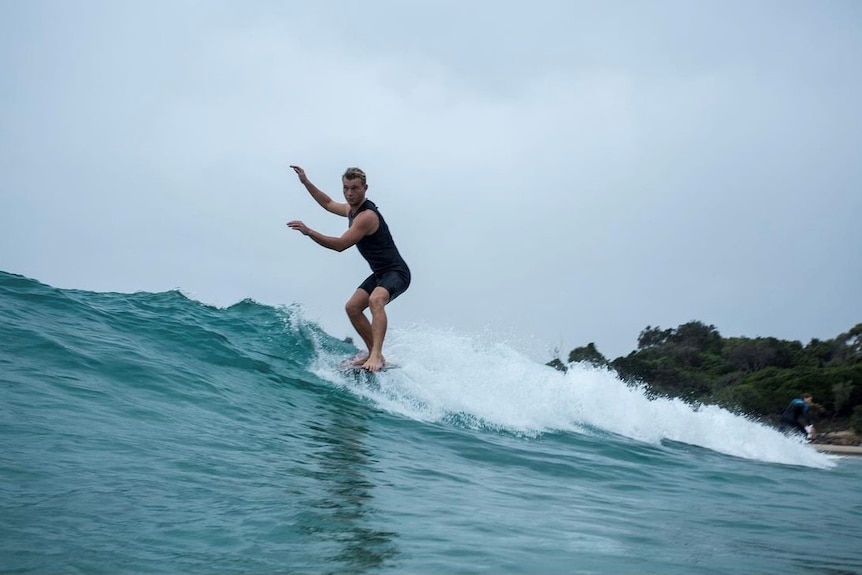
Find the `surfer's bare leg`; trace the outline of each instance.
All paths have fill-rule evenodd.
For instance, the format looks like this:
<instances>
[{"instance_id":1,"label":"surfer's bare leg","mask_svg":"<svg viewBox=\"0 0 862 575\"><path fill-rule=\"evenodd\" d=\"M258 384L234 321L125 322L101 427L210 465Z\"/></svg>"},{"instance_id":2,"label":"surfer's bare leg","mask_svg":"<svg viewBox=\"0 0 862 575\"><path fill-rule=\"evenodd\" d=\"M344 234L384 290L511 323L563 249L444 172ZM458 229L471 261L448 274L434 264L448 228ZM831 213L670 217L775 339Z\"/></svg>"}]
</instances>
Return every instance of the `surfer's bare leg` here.
<instances>
[{"instance_id":1,"label":"surfer's bare leg","mask_svg":"<svg viewBox=\"0 0 862 575\"><path fill-rule=\"evenodd\" d=\"M362 289L358 289L348 301L345 306L346 312L350 321L367 348L367 352L361 352L354 357L350 362L354 365L360 366L366 362L370 354L373 347L373 338L372 325L363 312L369 307L369 294Z\"/></svg>"},{"instance_id":2,"label":"surfer's bare leg","mask_svg":"<svg viewBox=\"0 0 862 575\"><path fill-rule=\"evenodd\" d=\"M370 309L372 317L371 324L372 342L369 355L362 368L372 372L376 372L383 368L385 364L385 360L382 354L383 342L387 331L388 319L385 310L385 306L390 302L390 296L389 291L385 288L378 286L373 291L368 299L368 306Z\"/></svg>"}]
</instances>

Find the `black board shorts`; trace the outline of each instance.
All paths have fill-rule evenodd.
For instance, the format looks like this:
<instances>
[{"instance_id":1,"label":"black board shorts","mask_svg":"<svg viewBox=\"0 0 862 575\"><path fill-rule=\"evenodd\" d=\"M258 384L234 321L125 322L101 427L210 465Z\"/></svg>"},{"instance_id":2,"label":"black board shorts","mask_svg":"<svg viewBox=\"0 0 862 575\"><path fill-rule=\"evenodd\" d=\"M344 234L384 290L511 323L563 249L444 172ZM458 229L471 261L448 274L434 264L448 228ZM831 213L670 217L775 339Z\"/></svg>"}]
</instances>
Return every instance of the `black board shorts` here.
<instances>
[{"instance_id":1,"label":"black board shorts","mask_svg":"<svg viewBox=\"0 0 862 575\"><path fill-rule=\"evenodd\" d=\"M389 293L389 301L392 301L401 294L409 287L411 279L410 272L403 270L393 270L378 274L373 272L368 278L366 278L358 288L364 290L370 295L376 287L384 287Z\"/></svg>"}]
</instances>

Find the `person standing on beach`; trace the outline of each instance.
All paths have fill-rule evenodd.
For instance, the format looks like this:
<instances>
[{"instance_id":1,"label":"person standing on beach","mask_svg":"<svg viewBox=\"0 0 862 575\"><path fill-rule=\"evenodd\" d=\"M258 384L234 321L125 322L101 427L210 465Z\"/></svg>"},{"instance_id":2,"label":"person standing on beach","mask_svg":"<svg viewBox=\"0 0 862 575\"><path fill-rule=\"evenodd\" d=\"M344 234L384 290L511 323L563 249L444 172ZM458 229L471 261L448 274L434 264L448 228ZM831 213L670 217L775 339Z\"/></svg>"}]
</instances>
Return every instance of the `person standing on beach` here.
<instances>
[{"instance_id":1,"label":"person standing on beach","mask_svg":"<svg viewBox=\"0 0 862 575\"><path fill-rule=\"evenodd\" d=\"M388 323L385 306L409 288L411 277L410 270L396 247L387 224L374 203L366 198L367 185L366 174L359 168L348 168L342 176L343 192L346 203L337 202L310 181L301 167L292 165L300 181L318 204L331 213L348 218L348 229L340 236L327 236L310 228L298 220L288 221L287 226L302 233L323 247L341 252L355 245L373 272L358 287L344 307L353 326L367 347L367 353L361 352L351 360L351 364L372 372L380 371L386 364L382 351ZM364 312L370 308L371 315L370 323Z\"/></svg>"},{"instance_id":2,"label":"person standing on beach","mask_svg":"<svg viewBox=\"0 0 862 575\"><path fill-rule=\"evenodd\" d=\"M793 399L783 413L780 419L780 427L782 431L796 431L808 437L813 436L814 432L813 424L813 420L811 416L810 409L813 399L811 393L803 393L800 398Z\"/></svg>"}]
</instances>

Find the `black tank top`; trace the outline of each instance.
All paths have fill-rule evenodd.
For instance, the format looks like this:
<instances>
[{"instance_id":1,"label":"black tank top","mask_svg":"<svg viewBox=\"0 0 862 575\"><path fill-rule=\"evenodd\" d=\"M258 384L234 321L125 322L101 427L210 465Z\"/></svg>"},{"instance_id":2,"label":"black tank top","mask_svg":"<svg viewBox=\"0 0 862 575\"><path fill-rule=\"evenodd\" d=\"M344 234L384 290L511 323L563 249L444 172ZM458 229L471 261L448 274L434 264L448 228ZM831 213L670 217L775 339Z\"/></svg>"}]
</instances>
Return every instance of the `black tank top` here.
<instances>
[{"instance_id":1,"label":"black tank top","mask_svg":"<svg viewBox=\"0 0 862 575\"><path fill-rule=\"evenodd\" d=\"M387 224L374 203L366 199L360 207L348 215L349 226L352 226L355 217L360 213L366 210L371 210L377 214L379 225L377 231L362 238L356 245L362 256L366 259L374 273L381 273L394 270L402 270L409 273L409 268L397 249Z\"/></svg>"}]
</instances>

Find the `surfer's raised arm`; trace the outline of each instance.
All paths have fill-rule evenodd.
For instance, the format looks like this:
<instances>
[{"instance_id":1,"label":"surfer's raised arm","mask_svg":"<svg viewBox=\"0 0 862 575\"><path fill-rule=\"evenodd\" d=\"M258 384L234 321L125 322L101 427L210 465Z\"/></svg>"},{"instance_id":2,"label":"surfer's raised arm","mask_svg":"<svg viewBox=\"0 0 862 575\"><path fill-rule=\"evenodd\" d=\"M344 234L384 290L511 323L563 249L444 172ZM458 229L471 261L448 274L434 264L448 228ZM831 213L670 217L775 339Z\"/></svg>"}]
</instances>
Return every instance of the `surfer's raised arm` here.
<instances>
[{"instance_id":1,"label":"surfer's raised arm","mask_svg":"<svg viewBox=\"0 0 862 575\"><path fill-rule=\"evenodd\" d=\"M298 176L300 181L305 187L310 194L319 205L331 213L345 217L347 217L350 208L347 203L340 203L335 201L327 194L315 186L308 178L304 170L301 167L294 165L289 166L295 171Z\"/></svg>"}]
</instances>

